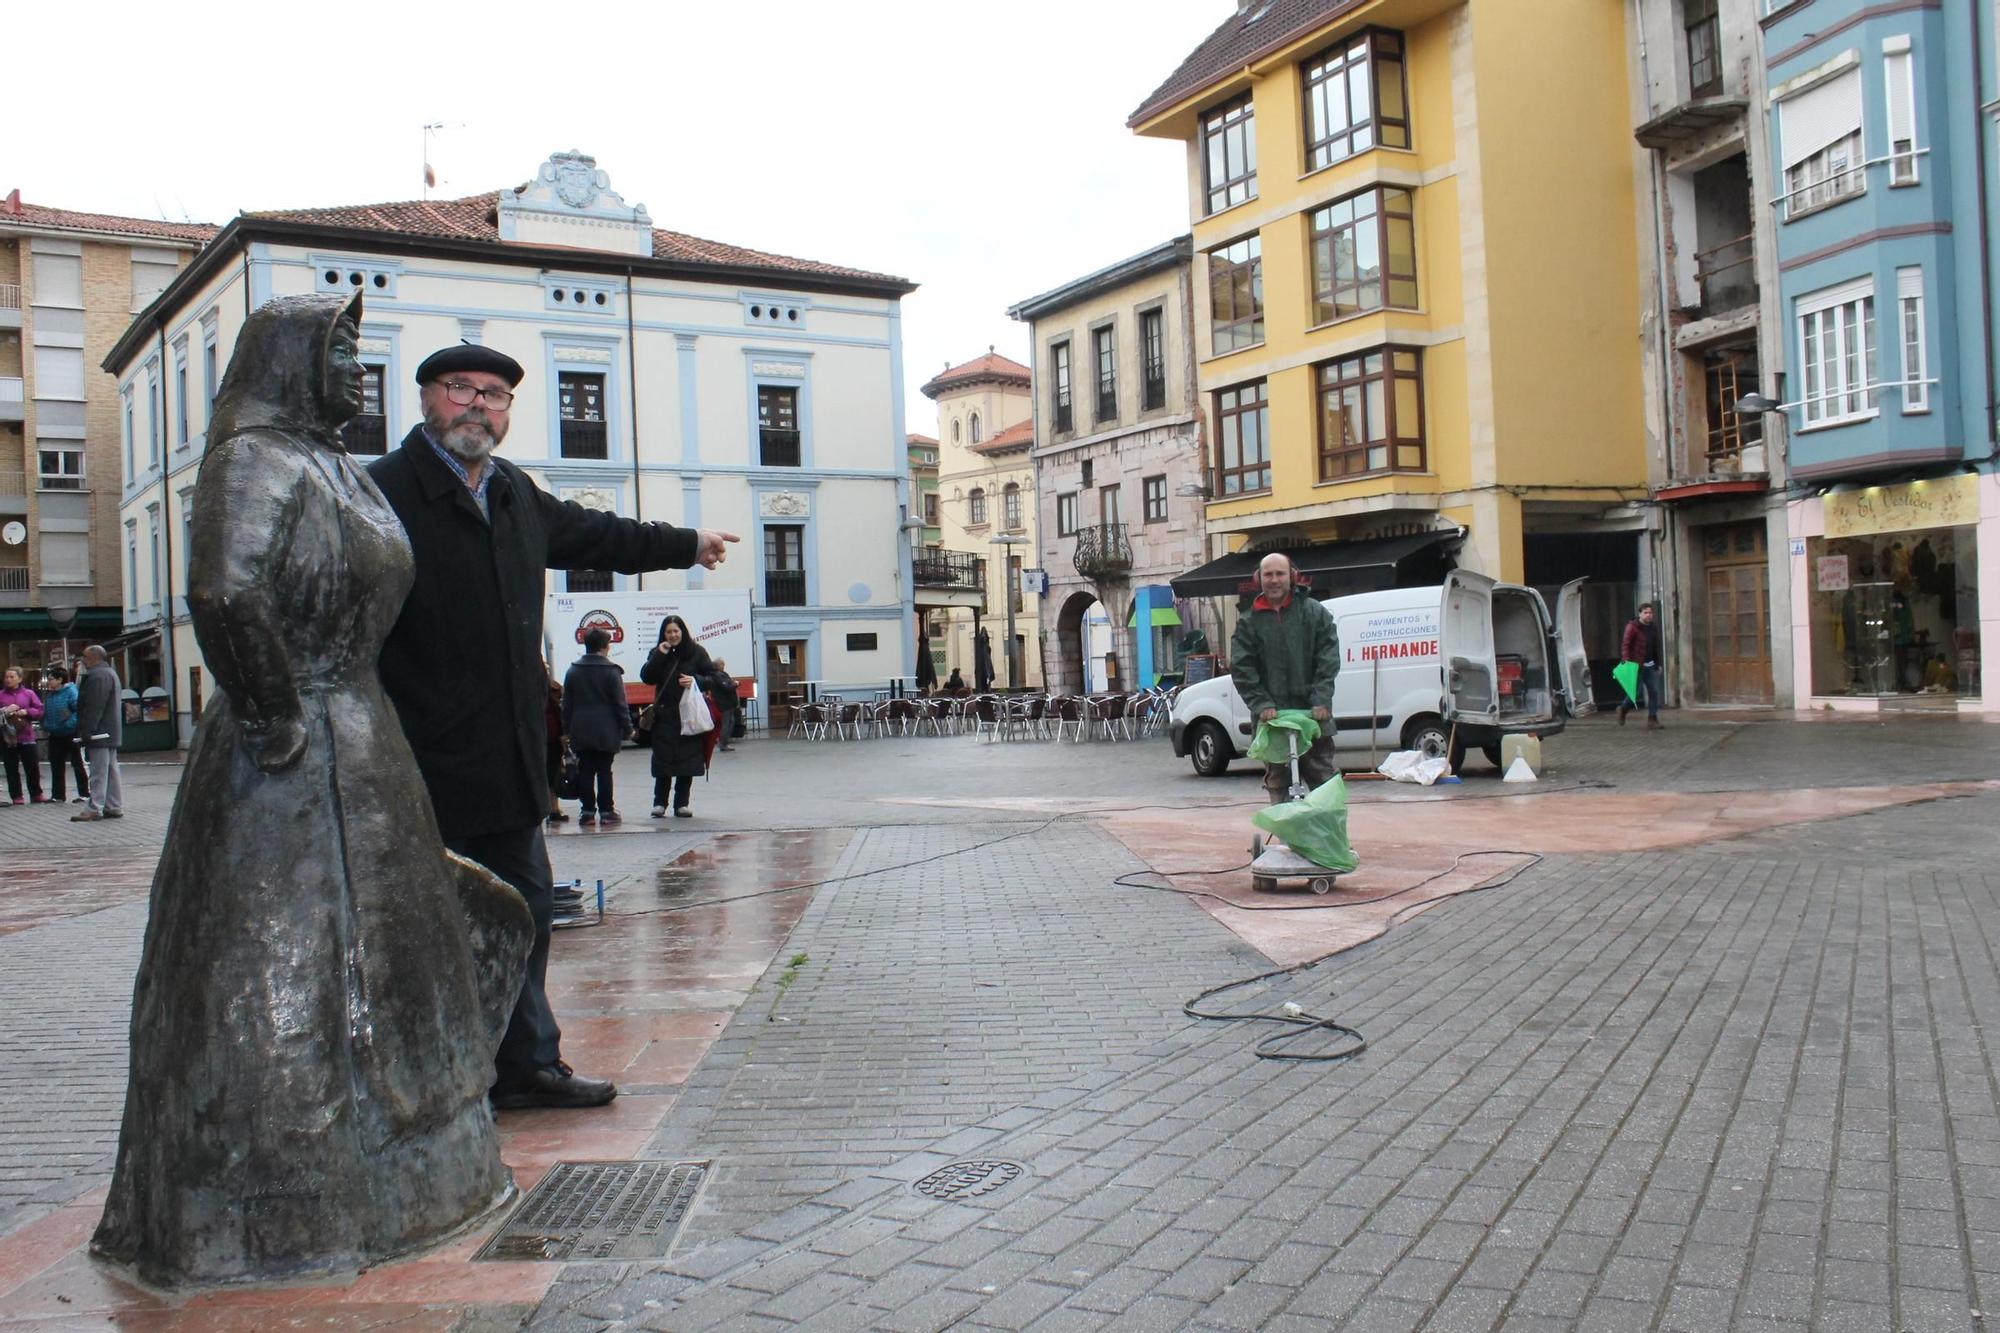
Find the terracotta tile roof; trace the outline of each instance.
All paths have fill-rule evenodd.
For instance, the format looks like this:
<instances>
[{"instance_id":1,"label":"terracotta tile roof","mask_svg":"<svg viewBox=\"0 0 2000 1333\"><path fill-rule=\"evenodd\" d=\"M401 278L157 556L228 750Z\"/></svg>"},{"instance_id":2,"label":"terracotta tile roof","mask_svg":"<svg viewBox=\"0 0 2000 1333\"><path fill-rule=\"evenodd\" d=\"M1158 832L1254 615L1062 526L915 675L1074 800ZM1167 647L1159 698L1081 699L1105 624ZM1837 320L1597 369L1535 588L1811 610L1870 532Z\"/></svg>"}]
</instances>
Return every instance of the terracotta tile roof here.
<instances>
[{"instance_id":1,"label":"terracotta tile roof","mask_svg":"<svg viewBox=\"0 0 2000 1333\"><path fill-rule=\"evenodd\" d=\"M1175 103L1181 102L1278 47L1296 39L1345 10L1356 7L1363 0L1262 0L1240 7L1203 41L1159 87L1128 117L1128 127L1134 127Z\"/></svg>"},{"instance_id":2,"label":"terracotta tile roof","mask_svg":"<svg viewBox=\"0 0 2000 1333\"><path fill-rule=\"evenodd\" d=\"M986 354L960 365L948 367L921 388L921 392L934 399L945 389L959 385L991 380L1020 383L1024 386L1030 383L1030 372L1028 367L990 350Z\"/></svg>"},{"instance_id":3,"label":"terracotta tile roof","mask_svg":"<svg viewBox=\"0 0 2000 1333\"><path fill-rule=\"evenodd\" d=\"M919 433L911 432L906 435L906 445L937 445L939 440Z\"/></svg>"},{"instance_id":4,"label":"terracotta tile roof","mask_svg":"<svg viewBox=\"0 0 2000 1333\"><path fill-rule=\"evenodd\" d=\"M17 193L10 193L0 204L0 226L15 224L56 229L97 232L202 245L215 236L219 228L205 224L166 222L48 207L20 200Z\"/></svg>"},{"instance_id":5,"label":"terracotta tile roof","mask_svg":"<svg viewBox=\"0 0 2000 1333\"><path fill-rule=\"evenodd\" d=\"M301 224L392 232L400 234L500 243L497 220L498 190L457 199L404 201L310 209L272 210L245 214L249 218ZM897 277L824 262L769 253L657 228L653 230L653 257L687 263L767 269L834 278L850 278L876 282L901 282Z\"/></svg>"},{"instance_id":6,"label":"terracotta tile roof","mask_svg":"<svg viewBox=\"0 0 2000 1333\"><path fill-rule=\"evenodd\" d=\"M1032 445L1034 438L1033 420L1029 419L1015 424L1002 430L978 444L969 446L971 451L983 455L989 455Z\"/></svg>"}]
</instances>

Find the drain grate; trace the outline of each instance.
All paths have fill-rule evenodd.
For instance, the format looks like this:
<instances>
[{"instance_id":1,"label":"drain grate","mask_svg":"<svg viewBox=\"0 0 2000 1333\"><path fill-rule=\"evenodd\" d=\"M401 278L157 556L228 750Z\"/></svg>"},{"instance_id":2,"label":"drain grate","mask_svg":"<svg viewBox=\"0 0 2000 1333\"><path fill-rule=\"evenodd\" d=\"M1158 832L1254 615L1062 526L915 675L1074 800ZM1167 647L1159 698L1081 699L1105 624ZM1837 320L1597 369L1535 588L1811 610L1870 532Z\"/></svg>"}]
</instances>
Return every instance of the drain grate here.
<instances>
[{"instance_id":1,"label":"drain grate","mask_svg":"<svg viewBox=\"0 0 2000 1333\"><path fill-rule=\"evenodd\" d=\"M920 1194L939 1200L963 1200L987 1194L1006 1186L1024 1173L1023 1166L1015 1162L999 1159L955 1162L941 1168L915 1182L914 1189Z\"/></svg>"},{"instance_id":2,"label":"drain grate","mask_svg":"<svg viewBox=\"0 0 2000 1333\"><path fill-rule=\"evenodd\" d=\"M492 1261L618 1260L666 1257L708 1172L708 1162L630 1161L626 1162L559 1162L545 1175L475 1258Z\"/></svg>"}]
</instances>

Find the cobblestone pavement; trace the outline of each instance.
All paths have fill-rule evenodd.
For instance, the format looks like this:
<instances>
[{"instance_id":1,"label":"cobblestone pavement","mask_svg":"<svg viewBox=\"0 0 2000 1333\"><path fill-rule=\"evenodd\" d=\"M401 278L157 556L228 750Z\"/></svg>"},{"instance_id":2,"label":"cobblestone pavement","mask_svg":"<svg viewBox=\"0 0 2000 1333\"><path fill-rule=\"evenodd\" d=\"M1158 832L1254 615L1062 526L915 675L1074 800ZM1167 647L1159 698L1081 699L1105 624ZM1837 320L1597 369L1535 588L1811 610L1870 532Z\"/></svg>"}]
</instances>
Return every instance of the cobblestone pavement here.
<instances>
[{"instance_id":1,"label":"cobblestone pavement","mask_svg":"<svg viewBox=\"0 0 2000 1333\"><path fill-rule=\"evenodd\" d=\"M2000 798L1982 793L1672 852L1552 858L1503 888L1437 906L1369 947L1230 1000L1266 1012L1289 1000L1362 1029L1371 1049L1349 1064L1299 1065L1255 1059L1262 1024L1190 1024L1176 1003L1200 985L1259 970L1208 934L1191 905L1115 889L1116 855L1063 852L1029 916L1033 938L1095 933L1096 1023L1039 1055L1055 1082L1012 1067L1007 1053L1071 1016L1073 988L1000 974L967 1064L986 1072L985 1096L949 1101L938 1139L896 1158L904 1138L855 1143L905 1106L817 1093L864 1063L904 1071L904 1096L948 1069L941 1047L975 997L933 981L926 1008L901 1011L905 959L952 957L960 913L1012 879L999 848L944 862L945 900L913 899L903 877L853 881L821 894L787 947L846 960L858 945L870 965L801 972L779 999L775 967L695 1077L710 1113L687 1097L653 1146L663 1154L718 1158L717 1187L666 1264L569 1267L532 1324L538 1328L1423 1328L1976 1329L2000 1279L2000 1105L1983 1031L2000 1017L1994 958ZM1553 776L1680 790L1989 776L1998 734L1974 723L1685 725L1652 735L1598 727ZM910 1188L927 1171L960 1158L1018 1161L1026 1175L977 1200L935 1203ZM1165 937L1178 969L1116 963ZM1048 845L1089 844L1089 830L1068 828ZM904 1019L871 1029L878 1001Z\"/></svg>"},{"instance_id":2,"label":"cobblestone pavement","mask_svg":"<svg viewBox=\"0 0 2000 1333\"><path fill-rule=\"evenodd\" d=\"M1196 988L1269 967L1190 901L1111 885L1144 858L1062 808L1241 801L1255 790L1250 770L1202 781L1157 742L1069 746L916 738L739 747L694 797L700 818L551 838L558 874L610 880L614 911L650 911L674 891L660 867L728 829L860 829L744 1006L685 1083L649 1153L715 1159L718 1168L680 1246L662 1264L570 1264L533 1321L535 1327L1228 1328L1980 1328L2000 1263L2000 1095L1984 1033L1999 1018L2000 796L1984 794L1755 834L1713 847L1616 855L1618 828L1603 829L1604 855L1553 857L1502 888L1438 905L1371 945L1227 1000L1263 1011L1289 1000L1361 1028L1371 1049L1345 1065L1285 1065L1253 1057L1265 1025L1192 1023L1179 1007ZM132 765L125 821L71 826L53 806L0 811L0 1236L104 1182L123 1094L126 1018L148 883L178 769ZM1679 792L1990 778L2000 766L2000 731L1975 718L1732 718L1672 713L1658 734L1593 720L1547 743L1551 783L1603 783L1665 805ZM963 1156L1016 1160L1023 1177L969 1203L919 1198L909 1182ZM643 812L643 755L621 761L625 806ZM1463 795L1494 790L1476 761Z\"/></svg>"}]
</instances>

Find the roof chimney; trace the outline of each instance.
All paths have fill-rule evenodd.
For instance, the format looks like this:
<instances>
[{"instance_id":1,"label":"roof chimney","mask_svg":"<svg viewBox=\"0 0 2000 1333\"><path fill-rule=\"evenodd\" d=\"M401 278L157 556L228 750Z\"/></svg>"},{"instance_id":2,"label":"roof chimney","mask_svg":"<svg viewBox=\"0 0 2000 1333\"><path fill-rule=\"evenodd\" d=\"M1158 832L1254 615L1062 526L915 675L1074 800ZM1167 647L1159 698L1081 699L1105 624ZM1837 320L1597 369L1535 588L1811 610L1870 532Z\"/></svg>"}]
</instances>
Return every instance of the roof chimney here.
<instances>
[{"instance_id":1,"label":"roof chimney","mask_svg":"<svg viewBox=\"0 0 2000 1333\"><path fill-rule=\"evenodd\" d=\"M9 192L4 201L0 201L0 209L13 216L21 216L25 213L21 203L19 188L15 188Z\"/></svg>"}]
</instances>

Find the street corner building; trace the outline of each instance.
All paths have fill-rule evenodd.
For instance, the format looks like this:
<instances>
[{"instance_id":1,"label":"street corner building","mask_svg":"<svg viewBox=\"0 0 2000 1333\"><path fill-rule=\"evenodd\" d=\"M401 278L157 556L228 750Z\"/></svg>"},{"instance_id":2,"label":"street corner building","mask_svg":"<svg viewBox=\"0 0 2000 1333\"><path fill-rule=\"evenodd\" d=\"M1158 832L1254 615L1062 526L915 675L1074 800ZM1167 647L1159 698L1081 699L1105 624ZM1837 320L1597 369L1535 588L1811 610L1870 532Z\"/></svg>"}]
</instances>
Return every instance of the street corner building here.
<instances>
[{"instance_id":1,"label":"street corner building","mask_svg":"<svg viewBox=\"0 0 2000 1333\"><path fill-rule=\"evenodd\" d=\"M1008 313L1029 324L1040 388L1034 403L1034 467L1041 555L1055 625L1046 636L1051 685L1062 690L1149 688L1184 675L1188 647L1226 640L1211 598L1177 596L1171 581L1206 558L1203 521L1207 471L1191 332L1193 301L1190 237L1180 236L1016 304Z\"/></svg>"},{"instance_id":2,"label":"street corner building","mask_svg":"<svg viewBox=\"0 0 2000 1333\"><path fill-rule=\"evenodd\" d=\"M158 721L131 717L126 748L140 748L165 727L164 680L124 654L119 532L121 419L133 409L97 365L133 320L217 233L211 226L123 217L50 206L13 189L0 202L0 665L21 668L32 683L41 668L95 641L112 652L122 680Z\"/></svg>"},{"instance_id":3,"label":"street corner building","mask_svg":"<svg viewBox=\"0 0 2000 1333\"><path fill-rule=\"evenodd\" d=\"M350 453L379 456L421 421L414 369L429 352L464 341L502 350L526 367L502 453L558 497L638 519L731 530L744 537L722 568L627 576L588 569L552 573L552 594L733 589L750 593L753 662L729 662L735 676L756 676L760 700L786 697L799 681L875 688L914 674L915 631L910 615L911 552L900 301L915 285L899 277L748 249L654 227L644 204L627 204L591 156L560 151L535 166L526 184L461 198L244 213L226 225L128 326L103 361L119 403L124 626L145 639L183 738L190 734L204 690L202 662L186 614L186 522L213 401L246 314L274 297L320 292L362 294L361 358L367 367L364 410L343 431ZM550 646L559 665L574 655L569 643Z\"/></svg>"},{"instance_id":4,"label":"street corner building","mask_svg":"<svg viewBox=\"0 0 2000 1333\"><path fill-rule=\"evenodd\" d=\"M1208 422L1205 536L1212 564L1175 583L1181 593L1230 593L1248 586L1259 550L1289 549L1319 596L1435 581L1454 563L1500 579L1554 588L1582 574L1598 601L1590 655L1608 665L1639 579L1648 521L1646 443L1642 413L1634 185L1637 162L1626 117L1625 26L1618 7L1591 0L1549 0L1526 22L1508 6L1427 0L1244 0L1129 117L1134 133L1184 143L1191 233L1195 387Z\"/></svg>"}]
</instances>

